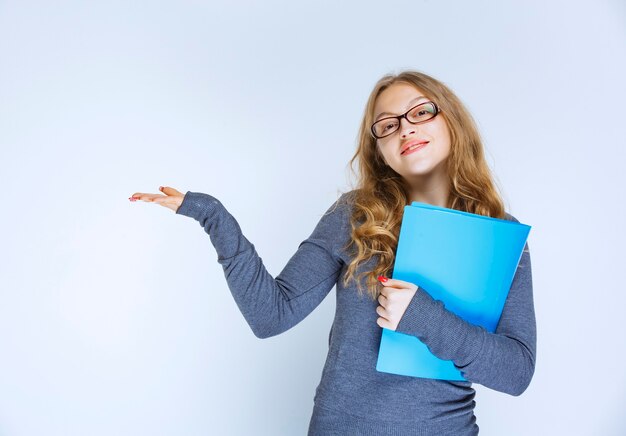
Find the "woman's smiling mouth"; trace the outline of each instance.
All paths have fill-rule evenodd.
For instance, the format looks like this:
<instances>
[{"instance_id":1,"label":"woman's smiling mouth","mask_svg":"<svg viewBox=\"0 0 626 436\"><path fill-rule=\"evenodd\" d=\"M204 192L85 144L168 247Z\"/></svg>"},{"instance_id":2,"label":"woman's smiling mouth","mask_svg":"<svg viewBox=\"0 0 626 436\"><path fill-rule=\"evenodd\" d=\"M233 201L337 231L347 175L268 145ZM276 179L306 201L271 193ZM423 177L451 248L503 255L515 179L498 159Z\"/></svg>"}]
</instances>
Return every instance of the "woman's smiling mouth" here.
<instances>
[{"instance_id":1,"label":"woman's smiling mouth","mask_svg":"<svg viewBox=\"0 0 626 436\"><path fill-rule=\"evenodd\" d=\"M407 155L412 153L425 147L428 143L428 141L424 142L422 142L416 143L404 149L401 153L401 155Z\"/></svg>"}]
</instances>

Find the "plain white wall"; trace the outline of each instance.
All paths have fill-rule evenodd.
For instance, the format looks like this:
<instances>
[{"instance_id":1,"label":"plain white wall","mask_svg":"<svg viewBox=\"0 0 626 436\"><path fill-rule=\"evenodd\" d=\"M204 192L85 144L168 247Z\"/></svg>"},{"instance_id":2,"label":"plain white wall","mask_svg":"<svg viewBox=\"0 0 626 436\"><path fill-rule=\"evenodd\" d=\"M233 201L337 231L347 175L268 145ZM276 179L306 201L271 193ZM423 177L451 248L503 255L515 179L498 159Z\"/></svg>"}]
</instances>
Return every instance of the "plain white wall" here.
<instances>
[{"instance_id":1,"label":"plain white wall","mask_svg":"<svg viewBox=\"0 0 626 436\"><path fill-rule=\"evenodd\" d=\"M621 186L625 154L626 7L623 1L490 2L378 1L333 2L53 1L0 1L0 188L2 192L0 282L0 435L305 435L325 357L335 303L333 290L316 311L288 332L263 341L255 338L231 297L211 242L197 222L154 204L127 201L134 191L157 193L159 185L212 194L223 202L256 247L270 273L276 276L340 191L348 189L347 162L352 156L365 101L376 80L386 73L413 67L447 83L471 109L484 137L488 160L496 175L509 211L532 228L530 239L538 333L537 367L532 384L520 398L478 386L476 413L482 435L572 434L617 435L626 433L626 404L624 288L624 194Z\"/></svg>"}]
</instances>

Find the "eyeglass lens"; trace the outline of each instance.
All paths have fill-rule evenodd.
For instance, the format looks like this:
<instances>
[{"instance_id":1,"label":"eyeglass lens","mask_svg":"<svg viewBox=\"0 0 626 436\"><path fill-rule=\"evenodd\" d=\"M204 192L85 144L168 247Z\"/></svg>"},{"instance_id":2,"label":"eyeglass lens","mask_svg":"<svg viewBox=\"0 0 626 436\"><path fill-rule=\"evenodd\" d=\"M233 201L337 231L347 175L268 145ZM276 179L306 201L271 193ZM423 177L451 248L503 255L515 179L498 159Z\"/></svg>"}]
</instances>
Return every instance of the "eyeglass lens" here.
<instances>
[{"instance_id":1,"label":"eyeglass lens","mask_svg":"<svg viewBox=\"0 0 626 436\"><path fill-rule=\"evenodd\" d=\"M411 123L418 123L427 121L435 116L437 111L433 103L431 101L417 106L409 111L406 116ZM400 125L400 121L396 118L390 118L388 119L384 119L377 122L373 125L373 129L377 137L381 137L389 135L397 130Z\"/></svg>"}]
</instances>

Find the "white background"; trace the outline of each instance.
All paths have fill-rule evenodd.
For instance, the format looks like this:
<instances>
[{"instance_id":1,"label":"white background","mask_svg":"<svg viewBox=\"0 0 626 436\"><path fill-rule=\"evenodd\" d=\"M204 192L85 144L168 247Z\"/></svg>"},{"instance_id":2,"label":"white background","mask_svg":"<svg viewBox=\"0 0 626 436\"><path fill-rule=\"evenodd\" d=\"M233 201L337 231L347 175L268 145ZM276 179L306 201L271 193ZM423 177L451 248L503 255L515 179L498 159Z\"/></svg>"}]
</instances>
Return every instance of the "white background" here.
<instances>
[{"instance_id":1,"label":"white background","mask_svg":"<svg viewBox=\"0 0 626 436\"><path fill-rule=\"evenodd\" d=\"M518 398L477 386L477 421L483 435L620 435L626 432L624 243L624 100L626 96L626 7L624 1L390 1L321 2L83 1L0 1L0 188L2 193L0 281L0 435L305 435L326 353L335 303L334 290L309 317L284 334L261 341L253 335L232 298L209 237L195 221L155 204L128 201L133 192L158 192L159 185L212 194L224 203L253 243L271 274L275 277L341 191L349 190L347 163L354 153L358 126L372 85L385 73L415 68L441 80L455 91L475 116L508 211L532 227L530 238L538 338L536 373L528 390Z\"/></svg>"}]
</instances>

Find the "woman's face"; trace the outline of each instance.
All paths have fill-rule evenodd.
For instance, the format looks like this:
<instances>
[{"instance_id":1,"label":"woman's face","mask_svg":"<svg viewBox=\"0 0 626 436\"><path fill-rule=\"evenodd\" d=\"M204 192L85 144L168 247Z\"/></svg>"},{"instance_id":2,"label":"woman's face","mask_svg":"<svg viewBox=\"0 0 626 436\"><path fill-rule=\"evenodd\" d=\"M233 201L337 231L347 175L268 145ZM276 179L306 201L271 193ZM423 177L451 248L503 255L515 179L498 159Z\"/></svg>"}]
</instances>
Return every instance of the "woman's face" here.
<instances>
[{"instance_id":1,"label":"woman's face","mask_svg":"<svg viewBox=\"0 0 626 436\"><path fill-rule=\"evenodd\" d=\"M437 175L435 179L446 180L447 176L445 163L450 152L451 144L449 130L443 117L439 114L432 119L420 124L411 124L404 117L401 120L399 129L392 134L377 140L377 145L384 159L389 166L409 182L419 182ZM411 85L402 83L395 83L384 90L377 98L374 109L374 122L385 117L402 114L419 103L429 101L420 90ZM401 153L408 143L428 141L426 145L410 153Z\"/></svg>"}]
</instances>

